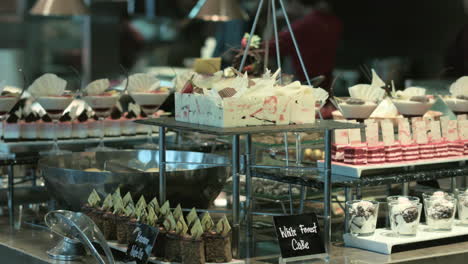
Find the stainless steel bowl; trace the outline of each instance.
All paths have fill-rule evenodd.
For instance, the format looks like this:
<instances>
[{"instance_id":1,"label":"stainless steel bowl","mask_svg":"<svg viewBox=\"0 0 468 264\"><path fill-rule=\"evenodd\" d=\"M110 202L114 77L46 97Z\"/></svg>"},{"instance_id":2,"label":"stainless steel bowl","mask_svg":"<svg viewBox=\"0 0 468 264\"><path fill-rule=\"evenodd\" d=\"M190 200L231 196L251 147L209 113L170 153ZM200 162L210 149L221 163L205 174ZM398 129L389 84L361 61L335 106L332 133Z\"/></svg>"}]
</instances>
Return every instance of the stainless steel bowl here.
<instances>
[{"instance_id":1,"label":"stainless steel bowl","mask_svg":"<svg viewBox=\"0 0 468 264\"><path fill-rule=\"evenodd\" d=\"M123 196L129 190L136 201L143 194L148 200L158 194L159 182L159 172L145 172L149 169L158 167L159 156L158 151L142 150L127 150L111 152L84 152L46 157L40 160L39 166L47 188L51 196L56 199L60 207L78 211L85 203L90 192L95 188L102 198L119 187ZM167 187L167 197L173 206L179 203L186 208L194 207L201 208L208 208L223 188L229 173L229 167L225 166L229 162L227 158L218 155L194 152L176 151L166 151ZM102 172L90 172L84 170L94 167ZM190 163L205 163L203 165Z\"/></svg>"}]
</instances>

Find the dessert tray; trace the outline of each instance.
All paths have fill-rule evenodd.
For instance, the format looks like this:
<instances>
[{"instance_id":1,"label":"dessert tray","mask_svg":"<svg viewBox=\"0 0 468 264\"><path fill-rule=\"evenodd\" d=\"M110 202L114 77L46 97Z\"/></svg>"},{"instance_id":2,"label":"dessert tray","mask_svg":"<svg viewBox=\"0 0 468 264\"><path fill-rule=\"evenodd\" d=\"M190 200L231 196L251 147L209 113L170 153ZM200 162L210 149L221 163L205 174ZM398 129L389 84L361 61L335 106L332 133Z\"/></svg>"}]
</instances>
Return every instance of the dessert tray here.
<instances>
[{"instance_id":1,"label":"dessert tray","mask_svg":"<svg viewBox=\"0 0 468 264\"><path fill-rule=\"evenodd\" d=\"M332 168L333 174L341 175L355 178L359 178L362 176L374 171L386 169L400 168L429 165L449 163L456 162L462 162L468 160L468 155L462 156L455 156L443 158L431 159L425 159L413 161L388 162L377 164L372 164L358 165L348 164L340 162L332 162ZM323 172L324 166L324 161L322 160L317 162L317 166L320 172Z\"/></svg>"},{"instance_id":2,"label":"dessert tray","mask_svg":"<svg viewBox=\"0 0 468 264\"><path fill-rule=\"evenodd\" d=\"M458 221L455 220L455 224L451 231L443 232L436 232L428 231L427 225L423 224L419 224L417 236L411 237L398 237L394 235L390 229L380 228L382 229L376 229L374 235L363 237L354 236L350 234L345 234L343 235L345 246L358 248L385 254L389 254L439 245L455 243L464 241L468 241L468 227L457 225Z\"/></svg>"},{"instance_id":3,"label":"dessert tray","mask_svg":"<svg viewBox=\"0 0 468 264\"><path fill-rule=\"evenodd\" d=\"M53 144L53 140L21 140L17 141L9 141L0 143L0 152L11 153L17 153L36 152L40 150ZM67 148L73 149L78 148L84 148L85 145L91 145L99 143L100 138L92 138L78 139L59 139L58 144ZM132 136L104 137L103 141L106 143L125 144L134 144L140 142L144 142L149 137L146 135L136 135ZM175 132L167 132L166 136L170 142L174 142L176 138ZM153 134L153 140L156 140L158 138L158 134Z\"/></svg>"},{"instance_id":4,"label":"dessert tray","mask_svg":"<svg viewBox=\"0 0 468 264\"><path fill-rule=\"evenodd\" d=\"M115 241L108 241L108 244L110 248L121 252L127 252L127 246L125 245L119 244ZM167 264L176 263L178 262L171 262L163 261L159 260L154 257L150 257L148 263ZM244 260L240 260L234 259L230 262L228 262L226 263L233 264L244 264L245 262ZM207 262L207 264L211 264L209 263Z\"/></svg>"}]
</instances>

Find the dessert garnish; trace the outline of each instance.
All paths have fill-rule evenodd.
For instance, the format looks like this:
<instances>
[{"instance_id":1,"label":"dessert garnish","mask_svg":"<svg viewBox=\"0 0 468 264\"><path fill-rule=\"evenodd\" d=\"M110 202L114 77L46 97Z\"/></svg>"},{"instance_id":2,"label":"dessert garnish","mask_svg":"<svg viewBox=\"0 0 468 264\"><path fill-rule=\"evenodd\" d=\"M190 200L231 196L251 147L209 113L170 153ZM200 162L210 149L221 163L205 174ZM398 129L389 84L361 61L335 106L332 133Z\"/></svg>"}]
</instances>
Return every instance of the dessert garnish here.
<instances>
[{"instance_id":1,"label":"dessert garnish","mask_svg":"<svg viewBox=\"0 0 468 264\"><path fill-rule=\"evenodd\" d=\"M135 208L132 204L128 204L125 209L125 215L131 218L135 217L136 215Z\"/></svg>"},{"instance_id":2,"label":"dessert garnish","mask_svg":"<svg viewBox=\"0 0 468 264\"><path fill-rule=\"evenodd\" d=\"M105 199L103 203L102 209L104 210L108 210L112 209L113 205L113 199L111 194L108 194Z\"/></svg>"},{"instance_id":3,"label":"dessert garnish","mask_svg":"<svg viewBox=\"0 0 468 264\"><path fill-rule=\"evenodd\" d=\"M195 208L192 208L192 209L187 216L187 222L190 227L195 221L198 217L197 213Z\"/></svg>"},{"instance_id":4,"label":"dessert garnish","mask_svg":"<svg viewBox=\"0 0 468 264\"><path fill-rule=\"evenodd\" d=\"M118 198L114 203L114 210L113 214L116 215L120 215L125 213L125 207L124 207L122 199L120 199Z\"/></svg>"},{"instance_id":5,"label":"dessert garnish","mask_svg":"<svg viewBox=\"0 0 468 264\"><path fill-rule=\"evenodd\" d=\"M196 219L196 220L193 225L190 231L192 239L197 240L199 240L203 234L203 229L202 227L199 219Z\"/></svg>"},{"instance_id":6,"label":"dessert garnish","mask_svg":"<svg viewBox=\"0 0 468 264\"><path fill-rule=\"evenodd\" d=\"M133 103L129 103L128 108L128 112L126 116L127 119L131 119L136 118L140 115L141 111L141 109L138 105Z\"/></svg>"},{"instance_id":7,"label":"dessert garnish","mask_svg":"<svg viewBox=\"0 0 468 264\"><path fill-rule=\"evenodd\" d=\"M156 225L158 218L153 208L152 207L148 207L148 214L146 218L146 224L147 224L151 226L156 226Z\"/></svg>"},{"instance_id":8,"label":"dessert garnish","mask_svg":"<svg viewBox=\"0 0 468 264\"><path fill-rule=\"evenodd\" d=\"M70 117L70 113L68 112L66 113L59 118L59 122L69 122L73 119Z\"/></svg>"},{"instance_id":9,"label":"dessert garnish","mask_svg":"<svg viewBox=\"0 0 468 264\"><path fill-rule=\"evenodd\" d=\"M201 223L202 226L205 232L208 232L212 230L214 226L214 223L209 213L210 212L205 212L202 218Z\"/></svg>"},{"instance_id":10,"label":"dessert garnish","mask_svg":"<svg viewBox=\"0 0 468 264\"><path fill-rule=\"evenodd\" d=\"M120 188L118 187L114 193L113 195L112 193L113 199L114 204L116 201L116 200L120 199L121 201L122 199L120 191Z\"/></svg>"},{"instance_id":11,"label":"dessert garnish","mask_svg":"<svg viewBox=\"0 0 468 264\"><path fill-rule=\"evenodd\" d=\"M181 206L179 203L176 208L175 208L173 212L173 217L174 215L175 220L177 220L183 216Z\"/></svg>"},{"instance_id":12,"label":"dessert garnish","mask_svg":"<svg viewBox=\"0 0 468 264\"><path fill-rule=\"evenodd\" d=\"M42 116L42 121L47 123L52 122L52 119L46 114Z\"/></svg>"},{"instance_id":13,"label":"dessert garnish","mask_svg":"<svg viewBox=\"0 0 468 264\"><path fill-rule=\"evenodd\" d=\"M168 200L161 206L160 211L161 216L166 217L170 212L171 214L170 208L170 204Z\"/></svg>"},{"instance_id":14,"label":"dessert garnish","mask_svg":"<svg viewBox=\"0 0 468 264\"><path fill-rule=\"evenodd\" d=\"M148 214L147 213L146 206L142 206L141 203L139 207L138 205L135 210L135 214L138 220L141 221L145 221L146 218Z\"/></svg>"},{"instance_id":15,"label":"dessert garnish","mask_svg":"<svg viewBox=\"0 0 468 264\"><path fill-rule=\"evenodd\" d=\"M148 203L148 207L152 207L155 213L158 215L160 214L160 207L158 201L156 197L155 197Z\"/></svg>"},{"instance_id":16,"label":"dessert garnish","mask_svg":"<svg viewBox=\"0 0 468 264\"><path fill-rule=\"evenodd\" d=\"M175 231L177 225L173 216L170 210L166 217L163 223L163 225L166 231L170 232L171 231Z\"/></svg>"},{"instance_id":17,"label":"dessert garnish","mask_svg":"<svg viewBox=\"0 0 468 264\"><path fill-rule=\"evenodd\" d=\"M86 86L85 91L87 95L91 96L100 95L104 93L110 86L110 83L108 79L99 79L94 81L93 81Z\"/></svg>"},{"instance_id":18,"label":"dessert garnish","mask_svg":"<svg viewBox=\"0 0 468 264\"><path fill-rule=\"evenodd\" d=\"M142 195L138 201L137 202L136 206L137 208L140 207L147 207L147 204L145 199L143 195Z\"/></svg>"},{"instance_id":19,"label":"dessert garnish","mask_svg":"<svg viewBox=\"0 0 468 264\"><path fill-rule=\"evenodd\" d=\"M225 214L218 222L216 225L216 233L222 235L222 236L226 236L231 230L231 227L227 218Z\"/></svg>"},{"instance_id":20,"label":"dessert garnish","mask_svg":"<svg viewBox=\"0 0 468 264\"><path fill-rule=\"evenodd\" d=\"M95 189L93 189L93 190L89 196L87 201L88 201L89 206L94 207L98 207L99 203L101 200L101 199Z\"/></svg>"},{"instance_id":21,"label":"dessert garnish","mask_svg":"<svg viewBox=\"0 0 468 264\"><path fill-rule=\"evenodd\" d=\"M445 193L441 192L435 192L432 197L433 200L434 198L432 205L427 208L428 216L429 216L434 219L450 219L453 215L455 208L455 206L453 202L446 199L445 197Z\"/></svg>"},{"instance_id":22,"label":"dessert garnish","mask_svg":"<svg viewBox=\"0 0 468 264\"><path fill-rule=\"evenodd\" d=\"M374 207L372 203L368 201L361 201L352 205L354 206L351 208L350 209L350 214L355 216L362 217L366 218L367 220L370 216L374 215L375 211Z\"/></svg>"},{"instance_id":23,"label":"dessert garnish","mask_svg":"<svg viewBox=\"0 0 468 264\"><path fill-rule=\"evenodd\" d=\"M47 73L36 79L28 88L28 92L34 97L37 98L45 96L58 96L62 95L65 91L66 86L67 82L63 79L54 74Z\"/></svg>"},{"instance_id":24,"label":"dessert garnish","mask_svg":"<svg viewBox=\"0 0 468 264\"><path fill-rule=\"evenodd\" d=\"M397 216L401 216L406 223L410 223L415 221L418 218L419 212L418 208L407 198L405 197L399 197L394 206L393 210L395 211L394 218L395 224L399 224L397 220Z\"/></svg>"},{"instance_id":25,"label":"dessert garnish","mask_svg":"<svg viewBox=\"0 0 468 264\"><path fill-rule=\"evenodd\" d=\"M128 83L129 81L128 88L129 93L140 92L149 92L158 90L160 87L160 80L155 77L149 74L143 73L139 73L129 76ZM128 81L125 81L125 85L126 83Z\"/></svg>"},{"instance_id":26,"label":"dessert garnish","mask_svg":"<svg viewBox=\"0 0 468 264\"><path fill-rule=\"evenodd\" d=\"M128 193L123 197L122 201L123 200L124 207L125 206L129 206L127 205L131 204L133 205L134 203L131 195L130 192L126 192Z\"/></svg>"},{"instance_id":27,"label":"dessert garnish","mask_svg":"<svg viewBox=\"0 0 468 264\"><path fill-rule=\"evenodd\" d=\"M177 234L183 237L184 235L185 237L188 231L188 227L183 217L182 217L177 221L177 225L175 230L176 234Z\"/></svg>"},{"instance_id":28,"label":"dessert garnish","mask_svg":"<svg viewBox=\"0 0 468 264\"><path fill-rule=\"evenodd\" d=\"M225 88L219 91L218 94L219 94L221 98L228 98L232 97L237 93L236 89L228 87L226 88Z\"/></svg>"}]
</instances>

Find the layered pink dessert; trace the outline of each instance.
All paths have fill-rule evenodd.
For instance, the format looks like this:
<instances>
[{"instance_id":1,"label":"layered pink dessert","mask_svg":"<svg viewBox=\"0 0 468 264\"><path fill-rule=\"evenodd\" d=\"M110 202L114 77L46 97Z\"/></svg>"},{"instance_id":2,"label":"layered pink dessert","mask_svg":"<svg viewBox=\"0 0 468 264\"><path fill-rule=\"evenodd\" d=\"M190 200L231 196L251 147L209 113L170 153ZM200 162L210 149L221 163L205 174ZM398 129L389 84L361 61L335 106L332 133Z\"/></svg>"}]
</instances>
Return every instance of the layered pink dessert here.
<instances>
[{"instance_id":1,"label":"layered pink dessert","mask_svg":"<svg viewBox=\"0 0 468 264\"><path fill-rule=\"evenodd\" d=\"M344 162L349 164L360 165L367 164L367 145L363 144L359 144L361 145L350 145L345 147L344 150Z\"/></svg>"}]
</instances>

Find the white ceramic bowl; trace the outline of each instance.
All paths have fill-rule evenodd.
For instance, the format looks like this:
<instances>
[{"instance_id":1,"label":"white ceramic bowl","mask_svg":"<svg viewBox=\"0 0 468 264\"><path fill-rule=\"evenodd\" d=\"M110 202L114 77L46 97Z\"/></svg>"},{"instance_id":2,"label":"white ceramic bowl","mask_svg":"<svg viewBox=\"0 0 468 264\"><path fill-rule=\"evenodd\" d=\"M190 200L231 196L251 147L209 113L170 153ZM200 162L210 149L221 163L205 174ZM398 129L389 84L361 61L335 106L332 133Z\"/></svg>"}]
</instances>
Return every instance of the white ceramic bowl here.
<instances>
[{"instance_id":1,"label":"white ceramic bowl","mask_svg":"<svg viewBox=\"0 0 468 264\"><path fill-rule=\"evenodd\" d=\"M357 105L344 103L340 103L339 105L341 109L341 111L344 117L348 119L365 119L369 118L372 113L376 108L378 104L371 102L366 102L365 104L361 105Z\"/></svg>"},{"instance_id":2,"label":"white ceramic bowl","mask_svg":"<svg viewBox=\"0 0 468 264\"><path fill-rule=\"evenodd\" d=\"M445 99L444 97L444 101L447 105L453 112L464 113L468 112L468 100L465 100L457 99L453 97L446 97Z\"/></svg>"},{"instance_id":3,"label":"white ceramic bowl","mask_svg":"<svg viewBox=\"0 0 468 264\"><path fill-rule=\"evenodd\" d=\"M429 99L429 103L423 103L414 101L398 99L392 99L392 101L398 110L400 114L410 116L423 116L433 105L435 101L434 99Z\"/></svg>"}]
</instances>

